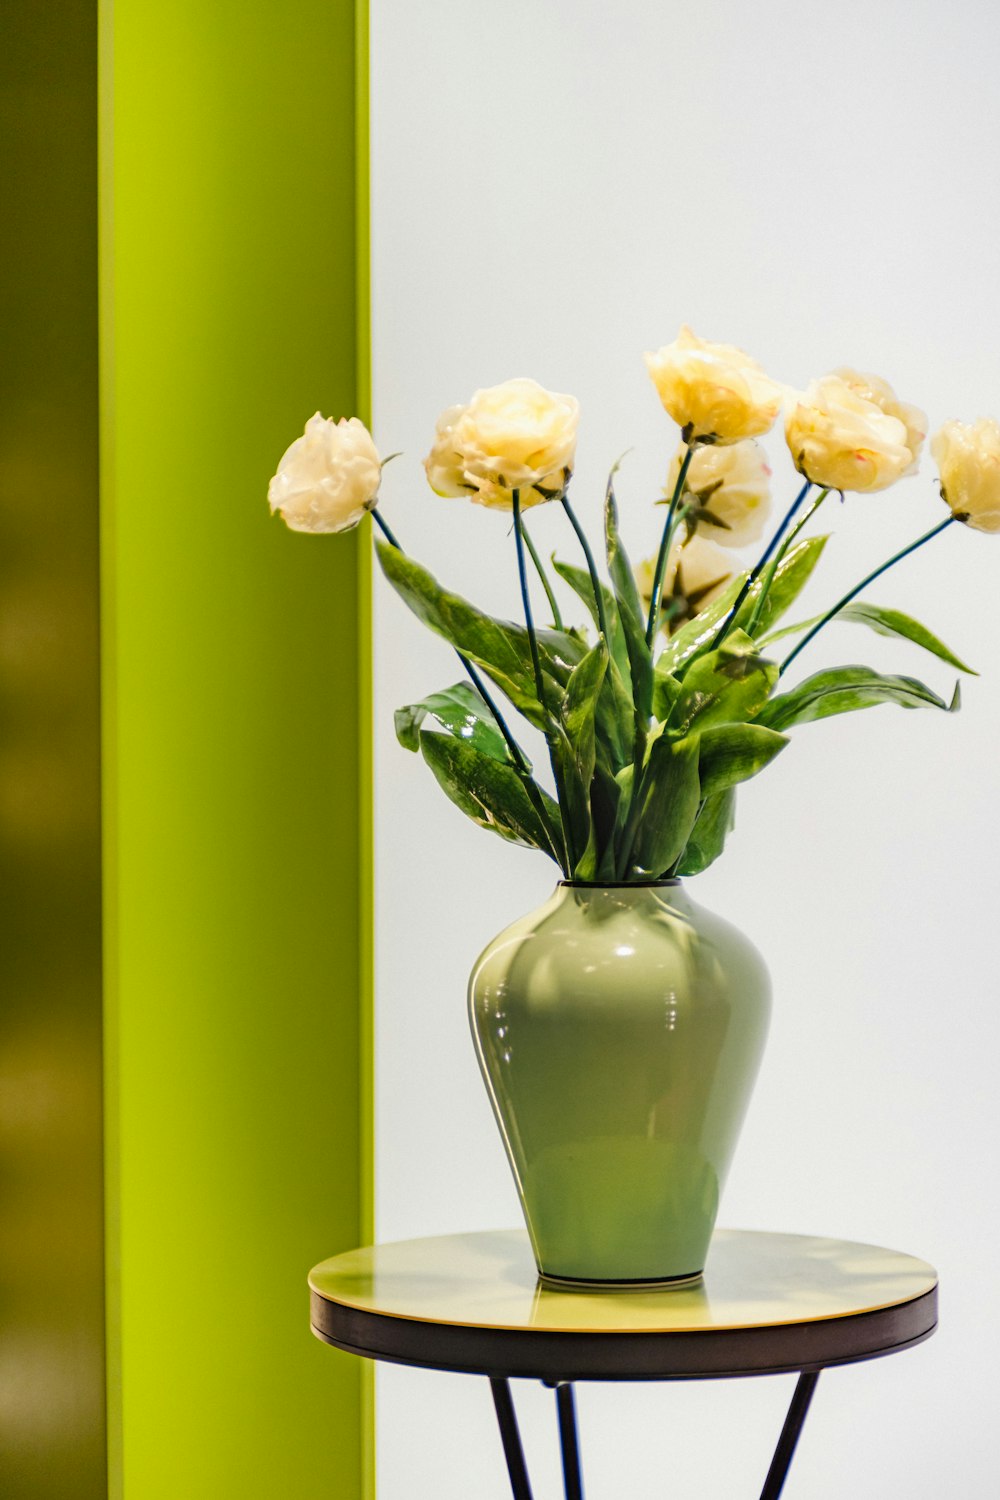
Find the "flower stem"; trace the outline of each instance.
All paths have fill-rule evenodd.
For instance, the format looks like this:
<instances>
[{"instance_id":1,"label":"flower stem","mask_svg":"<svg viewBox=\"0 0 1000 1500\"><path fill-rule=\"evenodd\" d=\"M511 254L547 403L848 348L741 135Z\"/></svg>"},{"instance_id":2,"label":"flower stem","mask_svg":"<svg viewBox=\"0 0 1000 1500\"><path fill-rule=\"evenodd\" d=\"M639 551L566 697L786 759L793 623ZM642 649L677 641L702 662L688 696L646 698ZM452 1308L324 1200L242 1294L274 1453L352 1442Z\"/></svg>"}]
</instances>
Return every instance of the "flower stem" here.
<instances>
[{"instance_id":1,"label":"flower stem","mask_svg":"<svg viewBox=\"0 0 1000 1500\"><path fill-rule=\"evenodd\" d=\"M806 480L758 562L745 581L732 607L721 624L720 628L708 649L712 651L718 649L728 633L747 595L767 565L794 517L800 508L812 486L811 481Z\"/></svg>"},{"instance_id":2,"label":"flower stem","mask_svg":"<svg viewBox=\"0 0 1000 1500\"><path fill-rule=\"evenodd\" d=\"M607 621L603 590L597 572L595 561L585 532L569 501L568 496L564 493L561 497L561 503L581 545L589 573L594 594L600 630L610 654L612 647L612 639Z\"/></svg>"},{"instance_id":3,"label":"flower stem","mask_svg":"<svg viewBox=\"0 0 1000 1500\"><path fill-rule=\"evenodd\" d=\"M830 491L826 488L822 490L788 533L772 559L746 628L747 634L752 636L761 616L777 571L799 533L819 508Z\"/></svg>"},{"instance_id":4,"label":"flower stem","mask_svg":"<svg viewBox=\"0 0 1000 1500\"><path fill-rule=\"evenodd\" d=\"M512 496L516 552L520 587L538 702L544 715L546 708L542 670L528 588L524 552L524 537L520 506L520 491L516 488L511 491Z\"/></svg>"},{"instance_id":5,"label":"flower stem","mask_svg":"<svg viewBox=\"0 0 1000 1500\"><path fill-rule=\"evenodd\" d=\"M675 515L695 450L694 445L689 441L680 469L668 510L662 534L654 572L652 591L646 633L646 646L652 648L659 616L662 583L673 535Z\"/></svg>"},{"instance_id":6,"label":"flower stem","mask_svg":"<svg viewBox=\"0 0 1000 1500\"><path fill-rule=\"evenodd\" d=\"M563 630L563 621L556 598L539 556L522 518L521 531L528 551L547 597L552 614L554 629Z\"/></svg>"},{"instance_id":7,"label":"flower stem","mask_svg":"<svg viewBox=\"0 0 1000 1500\"><path fill-rule=\"evenodd\" d=\"M781 665L779 672L779 677L817 633L865 588L894 565L945 530L958 517L952 514L891 557L867 576L844 596L803 636Z\"/></svg>"},{"instance_id":8,"label":"flower stem","mask_svg":"<svg viewBox=\"0 0 1000 1500\"><path fill-rule=\"evenodd\" d=\"M785 556L799 534L808 523L827 497L831 492L830 487L821 490L819 494L810 504L804 514L800 516L796 523L786 537L780 552L780 559Z\"/></svg>"},{"instance_id":9,"label":"flower stem","mask_svg":"<svg viewBox=\"0 0 1000 1500\"><path fill-rule=\"evenodd\" d=\"M548 716L541 663L529 594L525 558L524 535L520 504L520 490L515 488L511 491L514 524L515 542L519 581L537 696L543 719ZM562 824L562 841L566 859L565 872L568 876L575 863L575 855L570 836L565 799L551 731L546 729L545 736L549 751Z\"/></svg>"},{"instance_id":10,"label":"flower stem","mask_svg":"<svg viewBox=\"0 0 1000 1500\"><path fill-rule=\"evenodd\" d=\"M370 514L375 524L380 528L389 544L400 552L404 551L401 544L381 514L380 510L376 507L371 510Z\"/></svg>"}]
</instances>

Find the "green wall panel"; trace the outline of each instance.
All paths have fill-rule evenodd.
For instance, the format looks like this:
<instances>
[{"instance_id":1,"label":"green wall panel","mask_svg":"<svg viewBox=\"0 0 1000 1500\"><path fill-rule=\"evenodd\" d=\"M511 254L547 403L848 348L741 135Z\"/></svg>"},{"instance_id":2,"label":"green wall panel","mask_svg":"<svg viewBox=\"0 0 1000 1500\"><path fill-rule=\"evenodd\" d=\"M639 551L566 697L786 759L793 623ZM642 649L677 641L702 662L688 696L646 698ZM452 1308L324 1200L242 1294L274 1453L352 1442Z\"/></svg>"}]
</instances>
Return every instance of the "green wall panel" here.
<instances>
[{"instance_id":1,"label":"green wall panel","mask_svg":"<svg viewBox=\"0 0 1000 1500\"><path fill-rule=\"evenodd\" d=\"M358 410L357 202L364 197L355 162L355 16L342 0L115 0L102 13L102 506L110 1494L136 1500L352 1496L359 1493L367 1453L360 1368L309 1337L303 1275L312 1262L359 1240L367 1201L366 953L367 799L358 789L367 761L367 640L358 641L366 588L357 536L335 540L295 536L267 514L264 492L278 456L318 404L334 415Z\"/></svg>"},{"instance_id":2,"label":"green wall panel","mask_svg":"<svg viewBox=\"0 0 1000 1500\"><path fill-rule=\"evenodd\" d=\"M0 1495L9 1500L98 1500L105 1493L101 1105L101 897L99 759L96 117L96 14L89 0L7 0L0 54L0 131L4 169L4 231L0 239L0 562L0 1293Z\"/></svg>"}]
</instances>

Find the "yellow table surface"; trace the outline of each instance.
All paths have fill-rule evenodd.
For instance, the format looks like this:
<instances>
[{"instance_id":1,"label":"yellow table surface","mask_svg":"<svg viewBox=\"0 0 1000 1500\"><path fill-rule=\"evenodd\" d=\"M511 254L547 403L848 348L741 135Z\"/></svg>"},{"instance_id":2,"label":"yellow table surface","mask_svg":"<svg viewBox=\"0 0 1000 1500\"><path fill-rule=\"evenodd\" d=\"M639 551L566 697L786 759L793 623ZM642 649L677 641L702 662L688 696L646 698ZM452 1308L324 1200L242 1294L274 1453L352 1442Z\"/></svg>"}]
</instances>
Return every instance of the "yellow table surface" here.
<instances>
[{"instance_id":1,"label":"yellow table surface","mask_svg":"<svg viewBox=\"0 0 1000 1500\"><path fill-rule=\"evenodd\" d=\"M705 1332L836 1319L909 1303L934 1289L938 1280L932 1267L909 1255L868 1245L823 1238L738 1230L716 1230L702 1282L676 1288L589 1292L557 1290L540 1285L526 1232L503 1230L418 1239L356 1249L321 1263L310 1273L309 1286L321 1299L374 1314L444 1325L567 1332Z\"/></svg>"}]
</instances>

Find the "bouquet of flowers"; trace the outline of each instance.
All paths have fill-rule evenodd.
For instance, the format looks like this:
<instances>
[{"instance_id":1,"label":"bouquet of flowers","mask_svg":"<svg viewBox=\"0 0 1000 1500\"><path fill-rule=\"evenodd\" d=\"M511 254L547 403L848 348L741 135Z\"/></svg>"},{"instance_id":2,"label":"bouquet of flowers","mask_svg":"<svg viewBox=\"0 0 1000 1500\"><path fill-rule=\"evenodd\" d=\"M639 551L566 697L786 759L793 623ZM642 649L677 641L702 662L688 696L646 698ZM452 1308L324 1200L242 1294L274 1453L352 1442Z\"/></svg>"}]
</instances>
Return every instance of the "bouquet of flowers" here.
<instances>
[{"instance_id":1,"label":"bouquet of flowers","mask_svg":"<svg viewBox=\"0 0 1000 1500\"><path fill-rule=\"evenodd\" d=\"M452 644L463 666L462 680L396 712L396 733L403 747L421 753L448 797L477 824L553 858L567 880L600 884L648 882L702 871L720 855L733 824L736 787L772 763L798 725L883 703L956 711L958 685L948 701L917 679L853 665L824 669L789 687L783 679L790 665L834 616L910 641L962 672L971 671L934 633L907 615L858 598L871 581L956 522L986 532L1000 532L1000 428L995 421L947 422L931 441L947 515L906 545L818 617L778 626L813 572L828 537L802 534L831 493L881 491L917 470L927 419L876 376L841 368L798 393L776 383L743 350L702 340L685 327L676 340L645 359L659 398L681 432L663 496L664 520L658 554L634 570L622 542L612 469L604 503L604 578L570 500L579 414L578 401L522 378L476 392L468 404L443 413L424 469L434 491L509 512L525 621L496 620L441 584L403 550L377 505L383 462L363 422L314 416L284 455L269 488L269 505L295 530L318 533L347 531L370 513L382 533L377 553L386 578L420 621ZM542 503L562 506L580 552L577 563L552 558L551 568L586 605L594 634L564 624L551 578L531 539L525 513ZM781 414L799 488L751 567L734 564L734 550L761 541L768 520L770 470L757 442ZM552 775L549 790L537 777L511 723L511 709L543 734ZM552 623L538 625L529 587L529 566L537 573Z\"/></svg>"}]
</instances>

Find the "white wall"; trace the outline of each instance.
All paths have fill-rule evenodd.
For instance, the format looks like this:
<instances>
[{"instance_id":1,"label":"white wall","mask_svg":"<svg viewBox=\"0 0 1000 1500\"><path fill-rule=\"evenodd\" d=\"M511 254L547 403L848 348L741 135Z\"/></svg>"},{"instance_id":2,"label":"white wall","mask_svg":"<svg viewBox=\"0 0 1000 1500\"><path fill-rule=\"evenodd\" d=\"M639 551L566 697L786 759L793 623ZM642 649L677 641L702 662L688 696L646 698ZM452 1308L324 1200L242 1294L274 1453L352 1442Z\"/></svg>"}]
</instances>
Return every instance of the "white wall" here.
<instances>
[{"instance_id":1,"label":"white wall","mask_svg":"<svg viewBox=\"0 0 1000 1500\"><path fill-rule=\"evenodd\" d=\"M686 6L586 0L376 0L373 6L375 406L380 445L407 453L387 470L383 507L407 546L448 580L498 612L517 614L513 547L505 518L429 494L419 465L440 408L517 373L578 395L584 408L575 504L595 530L606 467L629 446L620 499L634 556L652 548L662 513L651 509L674 438L646 376L640 354L674 338L679 323L750 349L774 376L798 384L845 361L881 372L940 421L1000 412L1000 300L997 289L1000 12L983 0L741 4L717 0ZM1000 1306L996 1260L1000 1039L997 1006L1000 685L997 540L955 527L870 592L923 618L980 669L958 718L884 708L801 729L780 763L740 793L739 825L722 862L692 884L695 896L740 924L770 960L776 1011L765 1065L723 1206L721 1223L863 1239L923 1255L942 1273L942 1331L910 1354L824 1375L788 1488L797 1500L898 1495L992 1500L1000 1490L993 1347ZM453 657L381 585L377 591L377 1229L382 1239L518 1223L518 1207L466 1033L465 979L492 933L546 896L555 874L542 856L511 848L467 824L391 734L392 709L458 677ZM580 1388L584 1459L589 1498L756 1494L791 1390L787 1378L720 1385ZM379 1500L497 1500L509 1493L485 1382L387 1367L379 1381ZM836 537L801 612L809 614L943 514L927 458L922 477L881 496L827 502ZM949 692L954 674L928 657L841 625L810 652L807 669L841 659L915 673ZM557 1493L551 1394L517 1385L539 1496ZM534 523L540 547L575 556L563 517L553 506ZM782 499L796 484L779 435L769 440Z\"/></svg>"}]
</instances>

